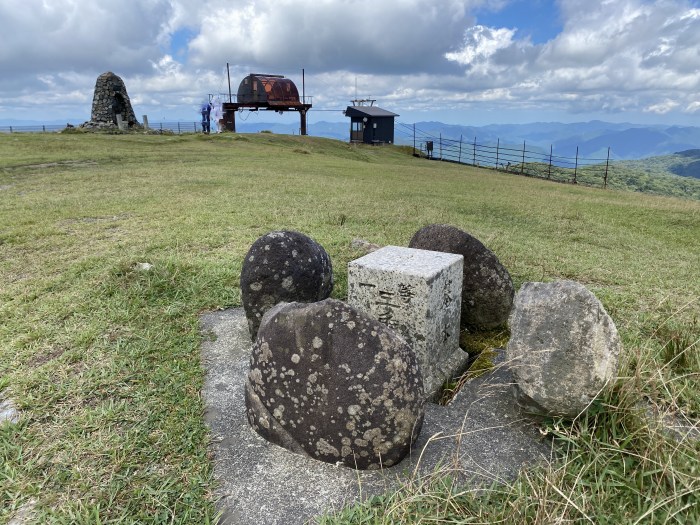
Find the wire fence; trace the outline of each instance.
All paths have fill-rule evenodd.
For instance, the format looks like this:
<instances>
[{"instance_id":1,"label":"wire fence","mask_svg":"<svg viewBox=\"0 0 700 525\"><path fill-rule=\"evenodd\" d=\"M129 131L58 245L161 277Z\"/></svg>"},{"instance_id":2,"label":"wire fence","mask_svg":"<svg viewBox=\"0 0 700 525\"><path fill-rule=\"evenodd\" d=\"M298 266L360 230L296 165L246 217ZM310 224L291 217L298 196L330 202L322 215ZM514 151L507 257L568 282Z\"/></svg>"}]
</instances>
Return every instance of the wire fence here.
<instances>
[{"instance_id":1,"label":"wire fence","mask_svg":"<svg viewBox=\"0 0 700 525\"><path fill-rule=\"evenodd\" d=\"M174 121L170 122L159 122L149 123L149 129L165 132L170 132L178 134L187 133L198 133L202 131L202 125L201 121L186 122L180 121ZM77 125L67 124L41 124L37 125L13 126L0 126L0 133L54 133L63 131L67 128L78 127Z\"/></svg>"},{"instance_id":2,"label":"wire fence","mask_svg":"<svg viewBox=\"0 0 700 525\"><path fill-rule=\"evenodd\" d=\"M580 183L607 188L610 171L610 147L605 158L586 158L579 155L578 146L574 156L555 155L551 145L548 152L538 148L528 149L526 142L519 146L502 143L499 138L495 143L486 144L478 142L477 137L466 139L460 135L460 140L435 135L422 131L413 124L407 124L398 122L395 127L395 132L405 141L413 141L414 154L429 159L452 162L544 179L575 184Z\"/></svg>"},{"instance_id":3,"label":"wire fence","mask_svg":"<svg viewBox=\"0 0 700 525\"><path fill-rule=\"evenodd\" d=\"M68 126L64 124L63 125L49 124L45 125L41 124L40 125L22 126L0 126L0 133L14 133L27 132L31 133L52 132L60 132Z\"/></svg>"}]
</instances>

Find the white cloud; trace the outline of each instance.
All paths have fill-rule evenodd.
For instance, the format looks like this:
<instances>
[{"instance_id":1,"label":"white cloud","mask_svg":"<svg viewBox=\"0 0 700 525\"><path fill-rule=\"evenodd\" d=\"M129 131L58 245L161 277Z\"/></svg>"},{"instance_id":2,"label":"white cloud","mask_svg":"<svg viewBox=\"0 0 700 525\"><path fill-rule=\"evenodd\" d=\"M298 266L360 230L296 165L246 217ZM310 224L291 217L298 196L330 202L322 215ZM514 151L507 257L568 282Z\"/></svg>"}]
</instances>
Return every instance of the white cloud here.
<instances>
[{"instance_id":1,"label":"white cloud","mask_svg":"<svg viewBox=\"0 0 700 525\"><path fill-rule=\"evenodd\" d=\"M463 32L466 20L473 20L467 10L484 2L465 0L444 0L439 3L427 3L422 0L404 0L380 3L375 0L333 1L327 0L247 0L221 9L217 2L209 3L202 21L201 32L191 44L192 58L197 65L230 62L242 66L255 64L270 68L308 68L320 72L352 69L357 72L390 73L424 71L444 68L446 64L440 58Z\"/></svg>"},{"instance_id":2,"label":"white cloud","mask_svg":"<svg viewBox=\"0 0 700 525\"><path fill-rule=\"evenodd\" d=\"M563 29L558 36L540 45L518 37L517 27L479 25L477 8L495 11L525 5L514 0L446 0L430 3L423 0L115 0L2 0L0 7L0 69L0 112L6 113L16 107L27 109L47 104L78 108L88 114L96 76L110 69L124 79L133 102L145 107L188 112L208 93L226 91L225 63L230 62L233 93L242 77L252 71L286 74L299 80L301 68L306 68L307 95L313 95L315 107L342 108L355 96L355 80L360 96L372 96L389 108L454 109L480 107L508 112L527 107L577 114L629 112L670 117L699 112L700 71L700 10L692 0L556 0ZM171 48L171 40L191 37L176 49Z\"/></svg>"},{"instance_id":3,"label":"white cloud","mask_svg":"<svg viewBox=\"0 0 700 525\"><path fill-rule=\"evenodd\" d=\"M480 25L476 25L466 30L464 38L464 45L459 51L446 53L445 57L449 60L471 68L475 67L480 64L486 62L499 51L509 48L514 44L513 39L515 33L515 29L502 28L498 29L485 27Z\"/></svg>"},{"instance_id":4,"label":"white cloud","mask_svg":"<svg viewBox=\"0 0 700 525\"><path fill-rule=\"evenodd\" d=\"M690 102L684 110L684 112L689 113L695 113L700 112L700 101L695 100L697 101L694 101Z\"/></svg>"},{"instance_id":5,"label":"white cloud","mask_svg":"<svg viewBox=\"0 0 700 525\"><path fill-rule=\"evenodd\" d=\"M679 103L677 101L669 100L665 100L663 101L649 106L644 109L644 111L659 114L665 114L671 111L679 106Z\"/></svg>"},{"instance_id":6,"label":"white cloud","mask_svg":"<svg viewBox=\"0 0 700 525\"><path fill-rule=\"evenodd\" d=\"M463 45L458 51L446 54L446 58L465 65L465 85L476 91L507 87L510 96L523 102L541 99L568 99L571 110L596 106L606 111L642 111L665 114L678 108L700 88L700 10L688 8L687 2L668 0L645 2L634 0L600 0L583 3L577 0L560 0L564 24L562 32L554 39L539 45L515 38L515 28L485 28L477 25L466 32ZM669 98L667 93L676 91L675 95Z\"/></svg>"}]
</instances>

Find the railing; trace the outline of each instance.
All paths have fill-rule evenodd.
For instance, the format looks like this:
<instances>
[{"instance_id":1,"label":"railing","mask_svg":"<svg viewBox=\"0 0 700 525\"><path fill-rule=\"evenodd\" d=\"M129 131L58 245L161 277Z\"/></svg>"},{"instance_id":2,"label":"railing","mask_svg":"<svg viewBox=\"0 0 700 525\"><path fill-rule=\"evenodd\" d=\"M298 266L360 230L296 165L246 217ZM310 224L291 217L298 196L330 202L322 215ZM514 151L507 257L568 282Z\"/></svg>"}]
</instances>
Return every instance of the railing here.
<instances>
[{"instance_id":1,"label":"railing","mask_svg":"<svg viewBox=\"0 0 700 525\"><path fill-rule=\"evenodd\" d=\"M488 168L515 174L574 184L581 183L588 185L607 187L610 168L610 147L605 158L585 158L580 156L577 146L575 156L554 155L552 145L548 152L538 149L528 149L525 141L521 147L501 143L499 138L494 145L478 143L476 136L473 140L443 138L441 134L437 136L424 132L409 124L397 123L395 131L406 139L413 139L414 154L430 159Z\"/></svg>"},{"instance_id":2,"label":"railing","mask_svg":"<svg viewBox=\"0 0 700 525\"><path fill-rule=\"evenodd\" d=\"M184 133L197 133L202 131L202 126L201 121L185 122L153 122L149 123L149 129L164 131L168 131L179 134ZM48 125L16 126L0 126L0 133L37 133L60 132L67 128L74 127L78 127L71 125Z\"/></svg>"},{"instance_id":3,"label":"railing","mask_svg":"<svg viewBox=\"0 0 700 525\"><path fill-rule=\"evenodd\" d=\"M56 124L52 125L45 125L41 125L21 126L0 126L0 133L11 133L28 132L32 133L51 132L57 132L61 131L67 127L67 124L59 125Z\"/></svg>"}]
</instances>

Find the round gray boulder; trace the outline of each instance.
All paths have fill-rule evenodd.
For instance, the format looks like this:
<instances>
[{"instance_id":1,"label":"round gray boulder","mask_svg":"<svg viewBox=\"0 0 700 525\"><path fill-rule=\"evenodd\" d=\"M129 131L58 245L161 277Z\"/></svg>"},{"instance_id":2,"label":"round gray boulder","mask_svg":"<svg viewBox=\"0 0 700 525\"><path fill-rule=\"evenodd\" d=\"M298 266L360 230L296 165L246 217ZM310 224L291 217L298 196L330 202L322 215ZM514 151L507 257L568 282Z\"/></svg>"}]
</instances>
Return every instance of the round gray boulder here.
<instances>
[{"instance_id":1,"label":"round gray boulder","mask_svg":"<svg viewBox=\"0 0 700 525\"><path fill-rule=\"evenodd\" d=\"M573 418L585 410L601 391L616 377L621 344L615 325L598 299L580 283L568 280L549 283L524 283L516 298L509 321L511 336L507 346L506 355L514 376L516 397L520 405L529 412L540 415Z\"/></svg>"},{"instance_id":2,"label":"round gray boulder","mask_svg":"<svg viewBox=\"0 0 700 525\"><path fill-rule=\"evenodd\" d=\"M245 387L247 415L252 428L267 440L293 451L329 463L341 463L351 468L374 469L395 465L408 453L420 430L424 415L424 399L421 374L414 354L405 341L384 325L341 301L328 299L312 304L291 303L279 304L265 314L253 347L250 368Z\"/></svg>"},{"instance_id":3,"label":"round gray boulder","mask_svg":"<svg viewBox=\"0 0 700 525\"><path fill-rule=\"evenodd\" d=\"M314 302L322 300L330 296L333 286L333 280L331 259L322 246L308 236L295 231L273 231L257 239L250 248L244 259L240 279L240 286L243 306L247 319L252 340L254 341L262 318L266 311L280 302Z\"/></svg>"},{"instance_id":4,"label":"round gray boulder","mask_svg":"<svg viewBox=\"0 0 700 525\"><path fill-rule=\"evenodd\" d=\"M425 227L416 232L410 241L409 247L419 249L457 254L461 254L464 258L461 312L461 329L467 328L487 330L495 328L507 322L513 302L514 287L509 273L492 251L487 248L477 239L466 232L450 225L433 224Z\"/></svg>"}]
</instances>

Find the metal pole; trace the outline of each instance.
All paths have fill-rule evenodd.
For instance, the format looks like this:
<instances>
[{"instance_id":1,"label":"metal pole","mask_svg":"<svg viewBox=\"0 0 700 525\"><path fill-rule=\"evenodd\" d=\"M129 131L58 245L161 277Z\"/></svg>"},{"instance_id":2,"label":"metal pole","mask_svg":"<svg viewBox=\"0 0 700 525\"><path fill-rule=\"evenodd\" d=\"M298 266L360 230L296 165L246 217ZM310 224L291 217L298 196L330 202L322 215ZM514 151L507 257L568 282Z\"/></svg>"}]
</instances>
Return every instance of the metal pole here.
<instances>
[{"instance_id":1,"label":"metal pole","mask_svg":"<svg viewBox=\"0 0 700 525\"><path fill-rule=\"evenodd\" d=\"M303 104L306 104L305 97L305 71L303 67L302 70L302 98Z\"/></svg>"},{"instance_id":2,"label":"metal pole","mask_svg":"<svg viewBox=\"0 0 700 525\"><path fill-rule=\"evenodd\" d=\"M232 101L231 85L230 76L230 69L228 61L226 65L227 67L228 89L229 95L229 103L233 102Z\"/></svg>"},{"instance_id":3,"label":"metal pole","mask_svg":"<svg viewBox=\"0 0 700 525\"><path fill-rule=\"evenodd\" d=\"M301 122L300 123L301 125L300 134L306 136L307 134L307 127L306 110L301 108L300 113L300 118Z\"/></svg>"},{"instance_id":4,"label":"metal pole","mask_svg":"<svg viewBox=\"0 0 700 525\"><path fill-rule=\"evenodd\" d=\"M476 135L474 139L473 152L473 165L476 166L476 144L477 138Z\"/></svg>"},{"instance_id":5,"label":"metal pole","mask_svg":"<svg viewBox=\"0 0 700 525\"><path fill-rule=\"evenodd\" d=\"M439 136L440 152L440 160L443 160L442 147L442 137L440 132Z\"/></svg>"},{"instance_id":6,"label":"metal pole","mask_svg":"<svg viewBox=\"0 0 700 525\"><path fill-rule=\"evenodd\" d=\"M553 148L551 144L550 145L550 150L549 163L547 179L549 180L551 176L552 158L552 154Z\"/></svg>"},{"instance_id":7,"label":"metal pole","mask_svg":"<svg viewBox=\"0 0 700 525\"><path fill-rule=\"evenodd\" d=\"M461 159L462 143L462 139L463 139L462 135L460 135L459 152L458 163L461 163Z\"/></svg>"},{"instance_id":8,"label":"metal pole","mask_svg":"<svg viewBox=\"0 0 700 525\"><path fill-rule=\"evenodd\" d=\"M496 158L496 170L498 170L499 153L500 139L500 137L497 141Z\"/></svg>"},{"instance_id":9,"label":"metal pole","mask_svg":"<svg viewBox=\"0 0 700 525\"><path fill-rule=\"evenodd\" d=\"M526 144L524 140L523 145L522 159L521 166L521 174L522 176L524 172L524 168L525 152Z\"/></svg>"},{"instance_id":10,"label":"metal pole","mask_svg":"<svg viewBox=\"0 0 700 525\"><path fill-rule=\"evenodd\" d=\"M413 151L414 157L416 154L416 141L415 126L415 122L413 125Z\"/></svg>"},{"instance_id":11,"label":"metal pole","mask_svg":"<svg viewBox=\"0 0 700 525\"><path fill-rule=\"evenodd\" d=\"M178 134L181 134L180 126L180 122L178 121L177 125L178 129ZM195 132L196 130L196 124L195 126Z\"/></svg>"},{"instance_id":12,"label":"metal pole","mask_svg":"<svg viewBox=\"0 0 700 525\"><path fill-rule=\"evenodd\" d=\"M607 157L606 164L604 179L604 188L607 188L608 173L610 156L610 147L608 147Z\"/></svg>"},{"instance_id":13,"label":"metal pole","mask_svg":"<svg viewBox=\"0 0 700 525\"><path fill-rule=\"evenodd\" d=\"M578 160L579 148L577 145L576 153L576 157L575 168L573 184L577 184L577 170Z\"/></svg>"}]
</instances>

